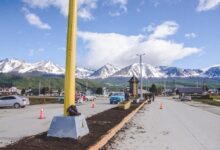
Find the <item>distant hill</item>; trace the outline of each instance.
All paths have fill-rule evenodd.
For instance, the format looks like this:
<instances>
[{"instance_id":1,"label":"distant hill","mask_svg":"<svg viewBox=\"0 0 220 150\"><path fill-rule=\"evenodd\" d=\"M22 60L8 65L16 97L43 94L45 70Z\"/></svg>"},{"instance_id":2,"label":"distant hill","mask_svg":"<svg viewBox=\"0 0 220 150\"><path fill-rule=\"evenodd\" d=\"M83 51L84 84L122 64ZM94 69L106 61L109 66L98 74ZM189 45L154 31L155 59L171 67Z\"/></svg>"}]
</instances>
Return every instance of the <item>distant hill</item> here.
<instances>
[{"instance_id":1,"label":"distant hill","mask_svg":"<svg viewBox=\"0 0 220 150\"><path fill-rule=\"evenodd\" d=\"M26 89L30 87L33 89L38 89L39 87L39 82L41 86L42 87L51 87L51 89L64 89L64 76L52 75L39 75L35 76L31 75L20 75L16 74L0 73L0 87L8 87L15 86L19 88L20 89ZM109 89L114 90L118 90L123 89L122 86L115 86L106 84L103 82L94 80L86 79L78 79L77 77L76 82L76 89L79 91L84 91L87 89L85 88L90 89L94 91L98 88L101 87L106 87Z\"/></svg>"}]
</instances>

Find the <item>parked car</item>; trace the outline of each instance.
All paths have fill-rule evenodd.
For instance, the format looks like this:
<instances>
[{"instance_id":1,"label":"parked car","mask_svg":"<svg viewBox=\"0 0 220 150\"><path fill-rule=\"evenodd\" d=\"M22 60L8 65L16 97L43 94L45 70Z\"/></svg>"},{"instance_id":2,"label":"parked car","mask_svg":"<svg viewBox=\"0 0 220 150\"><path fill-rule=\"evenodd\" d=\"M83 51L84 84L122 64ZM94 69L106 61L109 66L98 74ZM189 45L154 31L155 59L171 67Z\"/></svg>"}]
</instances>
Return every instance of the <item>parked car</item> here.
<instances>
[{"instance_id":1,"label":"parked car","mask_svg":"<svg viewBox=\"0 0 220 150\"><path fill-rule=\"evenodd\" d=\"M77 94L79 93L75 94L75 101L76 103L80 101L82 97L83 101L86 101L86 97L85 96L81 96L81 94ZM57 100L59 103L64 103L64 96L59 96Z\"/></svg>"},{"instance_id":2,"label":"parked car","mask_svg":"<svg viewBox=\"0 0 220 150\"><path fill-rule=\"evenodd\" d=\"M64 96L59 96L57 100L58 102L62 104L63 102L64 104Z\"/></svg>"},{"instance_id":3,"label":"parked car","mask_svg":"<svg viewBox=\"0 0 220 150\"><path fill-rule=\"evenodd\" d=\"M191 96L182 96L181 99L181 101L191 101Z\"/></svg>"},{"instance_id":4,"label":"parked car","mask_svg":"<svg viewBox=\"0 0 220 150\"><path fill-rule=\"evenodd\" d=\"M112 104L117 104L122 102L125 101L125 96L124 92L114 92L112 93L111 94L111 95L109 99L111 105Z\"/></svg>"},{"instance_id":5,"label":"parked car","mask_svg":"<svg viewBox=\"0 0 220 150\"><path fill-rule=\"evenodd\" d=\"M22 106L22 108L30 104L30 102L28 98L21 96L15 95L11 95L13 96L6 96L0 97L0 107L13 107L17 109L17 108L21 108Z\"/></svg>"},{"instance_id":6,"label":"parked car","mask_svg":"<svg viewBox=\"0 0 220 150\"><path fill-rule=\"evenodd\" d=\"M96 100L96 96L90 95L86 95L87 102L88 101L92 101Z\"/></svg>"}]
</instances>

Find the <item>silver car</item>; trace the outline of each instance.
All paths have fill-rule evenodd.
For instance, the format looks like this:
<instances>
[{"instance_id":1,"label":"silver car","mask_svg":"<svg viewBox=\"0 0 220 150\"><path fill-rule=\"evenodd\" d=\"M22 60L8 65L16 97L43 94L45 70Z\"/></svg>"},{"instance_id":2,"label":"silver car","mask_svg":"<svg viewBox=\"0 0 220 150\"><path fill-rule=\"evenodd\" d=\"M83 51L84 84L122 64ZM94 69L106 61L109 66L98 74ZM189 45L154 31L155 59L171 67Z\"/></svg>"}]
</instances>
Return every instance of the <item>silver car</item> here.
<instances>
[{"instance_id":1,"label":"silver car","mask_svg":"<svg viewBox=\"0 0 220 150\"><path fill-rule=\"evenodd\" d=\"M192 97L191 99L191 96L182 96L181 99L181 101L191 101Z\"/></svg>"},{"instance_id":2,"label":"silver car","mask_svg":"<svg viewBox=\"0 0 220 150\"><path fill-rule=\"evenodd\" d=\"M10 107L19 108L23 107L21 108L25 107L25 106L30 104L29 99L25 97L16 95L11 95L13 96L6 96L0 97L0 107Z\"/></svg>"}]
</instances>

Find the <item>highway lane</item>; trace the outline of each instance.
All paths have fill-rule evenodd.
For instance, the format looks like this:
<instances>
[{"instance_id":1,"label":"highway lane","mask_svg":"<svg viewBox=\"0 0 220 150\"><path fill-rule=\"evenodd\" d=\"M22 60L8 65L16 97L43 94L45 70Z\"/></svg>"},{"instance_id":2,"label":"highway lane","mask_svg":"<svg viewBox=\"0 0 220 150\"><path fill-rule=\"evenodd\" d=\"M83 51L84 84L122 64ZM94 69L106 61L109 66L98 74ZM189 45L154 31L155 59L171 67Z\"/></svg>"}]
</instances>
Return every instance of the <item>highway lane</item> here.
<instances>
[{"instance_id":1,"label":"highway lane","mask_svg":"<svg viewBox=\"0 0 220 150\"><path fill-rule=\"evenodd\" d=\"M175 101L171 99L165 98L157 98L155 102L149 105L147 105L133 118L131 122L127 124L123 130L117 134L113 140L107 144L105 148L111 150L113 149L118 150L183 150L220 150L220 116L203 109L199 108L180 102ZM159 109L161 101L164 105L164 109Z\"/></svg>"}]
</instances>

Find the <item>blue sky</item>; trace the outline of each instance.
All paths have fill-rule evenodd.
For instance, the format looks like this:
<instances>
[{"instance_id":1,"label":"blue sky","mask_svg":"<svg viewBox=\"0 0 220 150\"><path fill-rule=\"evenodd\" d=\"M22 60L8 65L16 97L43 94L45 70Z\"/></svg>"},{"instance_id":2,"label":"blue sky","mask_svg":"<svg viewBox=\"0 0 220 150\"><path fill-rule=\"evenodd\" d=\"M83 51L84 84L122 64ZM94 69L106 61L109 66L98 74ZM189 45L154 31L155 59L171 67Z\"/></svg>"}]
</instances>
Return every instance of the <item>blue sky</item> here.
<instances>
[{"instance_id":1,"label":"blue sky","mask_svg":"<svg viewBox=\"0 0 220 150\"><path fill-rule=\"evenodd\" d=\"M77 60L77 65L93 68L97 68L107 63L122 67L138 62L137 53L146 53L143 61L155 66L160 65L168 65L189 68L203 68L214 65L219 64L220 46L219 42L220 36L220 0L192 0L188 1L184 0L79 0L78 21ZM67 27L68 0L0 0L0 59L9 58L15 58L22 59L28 62L34 62L42 60L50 60L64 67L65 63L66 31Z\"/></svg>"}]
</instances>

